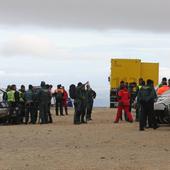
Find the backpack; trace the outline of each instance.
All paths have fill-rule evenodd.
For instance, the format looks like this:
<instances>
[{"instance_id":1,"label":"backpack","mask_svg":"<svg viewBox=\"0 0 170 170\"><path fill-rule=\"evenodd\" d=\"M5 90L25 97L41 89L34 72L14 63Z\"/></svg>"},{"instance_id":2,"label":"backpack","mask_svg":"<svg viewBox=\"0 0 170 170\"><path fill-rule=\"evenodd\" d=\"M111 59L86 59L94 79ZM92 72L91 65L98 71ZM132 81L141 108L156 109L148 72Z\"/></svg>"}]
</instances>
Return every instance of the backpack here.
<instances>
[{"instance_id":1,"label":"backpack","mask_svg":"<svg viewBox=\"0 0 170 170\"><path fill-rule=\"evenodd\" d=\"M76 86L73 84L71 84L69 88L69 95L71 99L75 99L77 95L77 93Z\"/></svg>"}]
</instances>

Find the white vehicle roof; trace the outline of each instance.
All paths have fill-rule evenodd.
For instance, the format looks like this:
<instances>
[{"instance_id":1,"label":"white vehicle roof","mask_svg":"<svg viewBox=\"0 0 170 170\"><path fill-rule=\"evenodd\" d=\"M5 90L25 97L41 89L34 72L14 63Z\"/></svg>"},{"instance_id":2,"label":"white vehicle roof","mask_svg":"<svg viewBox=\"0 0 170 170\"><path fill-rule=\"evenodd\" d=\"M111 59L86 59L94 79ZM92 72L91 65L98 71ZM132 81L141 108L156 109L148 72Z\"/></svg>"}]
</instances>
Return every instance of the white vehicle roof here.
<instances>
[{"instance_id":1,"label":"white vehicle roof","mask_svg":"<svg viewBox=\"0 0 170 170\"><path fill-rule=\"evenodd\" d=\"M0 89L0 102L4 101L3 100L3 93L6 92L2 89Z\"/></svg>"}]
</instances>

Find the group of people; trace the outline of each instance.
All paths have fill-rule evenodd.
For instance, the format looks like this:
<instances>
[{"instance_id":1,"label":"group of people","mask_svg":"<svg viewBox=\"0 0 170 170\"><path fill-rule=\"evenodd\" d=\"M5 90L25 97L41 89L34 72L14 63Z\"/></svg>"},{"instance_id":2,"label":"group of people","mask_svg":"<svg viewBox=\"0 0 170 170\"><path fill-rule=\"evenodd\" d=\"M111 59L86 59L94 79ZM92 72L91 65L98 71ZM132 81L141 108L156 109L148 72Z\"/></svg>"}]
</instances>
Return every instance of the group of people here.
<instances>
[{"instance_id":1,"label":"group of people","mask_svg":"<svg viewBox=\"0 0 170 170\"><path fill-rule=\"evenodd\" d=\"M56 87L58 88L53 91L52 90L52 85L47 84L43 81L42 81L40 86L34 86L30 85L28 86L28 90L26 90L24 85L21 85L21 89L17 90L16 85L8 85L8 86L5 93L4 94L3 99L8 105L9 110L9 114L7 122L9 124L20 124L24 123L27 124L29 123L34 124L38 123L43 124L52 123L53 121L52 116L50 110L52 96L55 100L56 110L56 115L59 115L59 111L57 110L60 110L60 114L62 116L64 115L63 111L63 107L65 110L65 114L68 115L67 106L68 93L67 92L64 88L63 86L59 85Z\"/></svg>"},{"instance_id":2,"label":"group of people","mask_svg":"<svg viewBox=\"0 0 170 170\"><path fill-rule=\"evenodd\" d=\"M159 127L158 122L157 116L154 111L154 103L157 99L157 95L161 95L162 94L166 91L170 89L170 78L168 81L164 76L161 83L157 89L155 89L153 81L149 79L145 82L142 78L139 79L139 83L138 86L135 82L129 84L123 81L120 82L120 86L118 89L118 105L116 117L115 116L114 122L117 123L119 122L119 119L122 119L122 112L124 109L125 119L130 122L133 122L133 117L131 112L132 102L133 104L135 100L136 102L136 121L139 121L139 130L144 132L145 128L151 128L156 129Z\"/></svg>"},{"instance_id":3,"label":"group of people","mask_svg":"<svg viewBox=\"0 0 170 170\"><path fill-rule=\"evenodd\" d=\"M74 98L74 110L75 108L74 117L74 124L76 124L88 123L86 122L92 120L91 113L92 115L93 102L96 97L96 92L90 87L89 82L87 82L84 84L83 84L80 82L79 82L76 87L73 83L70 87L70 92L69 90L70 96L73 100Z\"/></svg>"},{"instance_id":4,"label":"group of people","mask_svg":"<svg viewBox=\"0 0 170 170\"><path fill-rule=\"evenodd\" d=\"M20 124L24 123L27 124L29 123L34 124L38 123L43 124L52 123L53 121L51 113L51 99L54 98L55 100L55 106L56 116L64 116L64 110L66 115L68 115L67 103L68 99L68 94L64 87L60 83L55 90L52 90L53 86L45 83L46 82L42 81L40 86L35 86L29 85L27 91L24 85L21 85L21 89L17 90L16 85L9 85L6 90L4 94L3 99L8 105L9 110L9 114L7 122L10 124ZM118 123L121 118L122 120L122 111L124 110L125 119L129 122L133 123L133 117L131 111L132 105L136 100L136 119L139 123L139 130L143 131L146 128L150 128L157 129L158 127L157 115L155 115L154 110L154 103L157 99L157 95L162 95L165 91L170 90L170 79L168 80L164 77L161 83L156 90L154 87L154 82L149 79L145 82L142 78L140 78L138 84L121 81L119 86L117 95L118 97L118 104L117 113L113 123ZM74 101L74 116L73 123L77 125L77 124L88 123L86 122L93 119L91 117L94 99L96 98L96 92L90 87L89 82L83 83L79 82L77 85L71 84L69 90L69 95Z\"/></svg>"},{"instance_id":5,"label":"group of people","mask_svg":"<svg viewBox=\"0 0 170 170\"><path fill-rule=\"evenodd\" d=\"M27 91L24 85L21 85L21 89L17 90L16 85L8 85L7 89L3 96L4 103L7 103L9 110L9 115L6 119L7 124L34 124L38 123L43 124L52 123L53 121L51 113L51 102L53 98L55 106L55 112L56 116L61 116L68 115L68 94L64 87L60 83L55 90L52 85L46 84L43 80L39 86L35 86L29 85ZM75 110L74 115L74 119L73 123L76 124L87 123L87 121L92 120L91 115L93 106L93 102L96 95L95 91L91 89L89 83L81 84L83 83L78 83L77 88L75 85L71 85L69 91L69 95L74 101L74 108ZM65 115L64 113L65 110Z\"/></svg>"}]
</instances>

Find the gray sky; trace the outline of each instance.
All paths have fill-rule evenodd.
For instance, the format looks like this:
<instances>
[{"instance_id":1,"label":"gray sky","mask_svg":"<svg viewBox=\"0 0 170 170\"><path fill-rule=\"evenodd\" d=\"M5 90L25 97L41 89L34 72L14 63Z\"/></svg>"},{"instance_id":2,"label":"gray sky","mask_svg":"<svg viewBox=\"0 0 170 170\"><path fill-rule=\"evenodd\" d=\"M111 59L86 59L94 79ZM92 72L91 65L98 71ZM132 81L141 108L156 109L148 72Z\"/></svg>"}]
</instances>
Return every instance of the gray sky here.
<instances>
[{"instance_id":1,"label":"gray sky","mask_svg":"<svg viewBox=\"0 0 170 170\"><path fill-rule=\"evenodd\" d=\"M0 0L0 68L0 86L5 86L10 83L23 84L39 84L42 79L55 85L62 83L68 88L69 84L89 80L92 86L97 91L98 95L96 105L108 106L109 84L107 81L110 71L110 58L138 58L144 61L160 63L160 78L166 75L169 79L170 71L169 65L170 61L170 26L169 17L170 0L115 0L88 0L84 1L80 0L64 0L60 1L56 0L6 0L4 1Z\"/></svg>"},{"instance_id":2,"label":"gray sky","mask_svg":"<svg viewBox=\"0 0 170 170\"><path fill-rule=\"evenodd\" d=\"M37 25L45 27L56 28L71 28L106 29L126 29L151 31L164 31L168 32L170 29L170 24L168 16L170 15L169 6L170 8L170 0L105 0L43 0L0 0L0 24L11 25Z\"/></svg>"}]
</instances>

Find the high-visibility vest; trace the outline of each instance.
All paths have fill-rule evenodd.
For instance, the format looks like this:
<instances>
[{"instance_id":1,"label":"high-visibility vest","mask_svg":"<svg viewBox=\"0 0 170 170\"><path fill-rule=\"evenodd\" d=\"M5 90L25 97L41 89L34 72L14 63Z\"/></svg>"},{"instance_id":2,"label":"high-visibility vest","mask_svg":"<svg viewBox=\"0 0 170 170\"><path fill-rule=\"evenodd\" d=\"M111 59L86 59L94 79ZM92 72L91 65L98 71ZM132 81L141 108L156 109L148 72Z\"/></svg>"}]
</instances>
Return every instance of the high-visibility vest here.
<instances>
[{"instance_id":1,"label":"high-visibility vest","mask_svg":"<svg viewBox=\"0 0 170 170\"><path fill-rule=\"evenodd\" d=\"M10 102L15 102L15 91L13 90L11 90L7 92L7 101Z\"/></svg>"},{"instance_id":2,"label":"high-visibility vest","mask_svg":"<svg viewBox=\"0 0 170 170\"><path fill-rule=\"evenodd\" d=\"M142 85L138 85L139 91L142 87Z\"/></svg>"}]
</instances>

